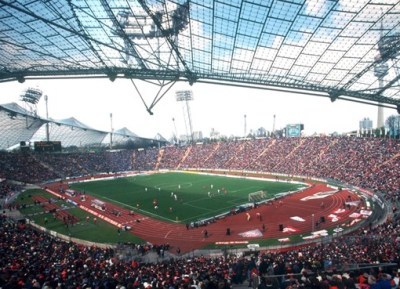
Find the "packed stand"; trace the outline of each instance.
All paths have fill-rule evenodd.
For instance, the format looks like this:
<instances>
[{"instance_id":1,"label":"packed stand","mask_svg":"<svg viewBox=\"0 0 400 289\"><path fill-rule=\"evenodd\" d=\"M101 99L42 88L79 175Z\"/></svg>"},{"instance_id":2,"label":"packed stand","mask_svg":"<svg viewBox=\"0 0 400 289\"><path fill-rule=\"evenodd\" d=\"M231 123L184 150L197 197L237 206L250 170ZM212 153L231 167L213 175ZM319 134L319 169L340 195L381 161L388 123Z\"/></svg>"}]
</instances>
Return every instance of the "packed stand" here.
<instances>
[{"instance_id":1,"label":"packed stand","mask_svg":"<svg viewBox=\"0 0 400 289\"><path fill-rule=\"evenodd\" d=\"M302 138L298 139L300 145L296 146L292 152L281 160L274 168L274 170L292 175L293 174L316 176L318 175L318 171L314 171L316 167L319 167L320 160L323 156L323 152L331 145L336 141L329 137L311 137L309 138Z\"/></svg>"},{"instance_id":2,"label":"packed stand","mask_svg":"<svg viewBox=\"0 0 400 289\"><path fill-rule=\"evenodd\" d=\"M235 141L230 141L232 142L220 142L216 150L213 152L212 157L205 159L202 167L212 169L217 169L221 168L223 169L227 168L227 164L233 159L240 149L240 143Z\"/></svg>"},{"instance_id":3,"label":"packed stand","mask_svg":"<svg viewBox=\"0 0 400 289\"><path fill-rule=\"evenodd\" d=\"M240 154L236 155L234 161L230 164L229 168L236 170L253 170L253 165L258 159L262 157L264 151L266 151L268 147L268 139L257 139L255 140L248 140L243 143L243 147L241 150Z\"/></svg>"},{"instance_id":4,"label":"packed stand","mask_svg":"<svg viewBox=\"0 0 400 289\"><path fill-rule=\"evenodd\" d=\"M157 163L159 169L177 169L179 166L181 162L186 155L186 151L188 150L188 147L182 147L182 148L175 146L168 146L160 149L160 156L163 156L162 157L158 164Z\"/></svg>"},{"instance_id":5,"label":"packed stand","mask_svg":"<svg viewBox=\"0 0 400 289\"><path fill-rule=\"evenodd\" d=\"M205 144L197 144L190 147L190 152L187 156L182 162L180 166L182 168L204 168L204 162L208 160L210 158L212 158L213 153L218 149L219 143L215 142L211 142L213 143Z\"/></svg>"},{"instance_id":6,"label":"packed stand","mask_svg":"<svg viewBox=\"0 0 400 289\"><path fill-rule=\"evenodd\" d=\"M296 148L301 145L302 141L301 138L282 138L278 139L272 139L271 141L273 142L270 146L265 152L259 159L257 163L259 167L259 170L264 171L271 172L275 172L275 167L276 167L295 151ZM276 172L282 172L281 170Z\"/></svg>"},{"instance_id":7,"label":"packed stand","mask_svg":"<svg viewBox=\"0 0 400 289\"><path fill-rule=\"evenodd\" d=\"M173 154L163 154L161 161L164 165L163 168L168 168L167 164L172 164L171 168L177 168L180 163L182 168L206 168L210 169L243 170L278 173L310 177L329 178L375 191L387 193L394 198L400 195L400 142L390 139L343 137L308 137L306 138L288 138L235 141L194 145L190 148L174 148Z\"/></svg>"},{"instance_id":8,"label":"packed stand","mask_svg":"<svg viewBox=\"0 0 400 289\"><path fill-rule=\"evenodd\" d=\"M1 215L0 222L0 288L109 288L172 289L228 289L233 284L240 284L244 282L255 289L293 289L297 288L324 289L389 289L400 288L397 270L400 260L400 222L396 216L380 226L360 229L352 234L336 238L331 242L284 252L267 252L251 258L232 256L211 258L207 257L176 258L155 264L142 264L137 261L124 261L117 259L113 250L82 246L57 240L22 224L16 224ZM87 173L155 168L159 162L160 168L199 167L229 169L240 169L333 178L369 189L385 192L391 200L397 200L400 195L400 146L398 141L388 139L368 138L323 138L312 137L226 142L198 145L189 148L169 147L161 150L154 149L133 153L129 151L110 153L36 155L0 152L0 177L30 182L37 182L56 178L63 174ZM383 263L395 263L393 267L376 267L365 270L349 267L354 263L375 265ZM0 192L6 195L9 190L6 185ZM77 170L67 169L63 166L78 166ZM270 275L282 275L275 278Z\"/></svg>"},{"instance_id":9,"label":"packed stand","mask_svg":"<svg viewBox=\"0 0 400 289\"><path fill-rule=\"evenodd\" d=\"M400 142L396 140L379 138L333 137L307 137L305 138L271 138L240 141L214 142L182 147L170 146L158 149L153 148L140 151L133 151L129 150L110 152L43 154L8 153L0 152L0 178L4 178L34 183L66 177L133 170L146 170L192 168L222 169L231 170L244 170L273 173L279 173L309 177L329 178L375 191L386 193L394 200L400 195Z\"/></svg>"},{"instance_id":10,"label":"packed stand","mask_svg":"<svg viewBox=\"0 0 400 289\"><path fill-rule=\"evenodd\" d=\"M132 151L117 151L115 152L81 153L12 153L0 152L0 177L6 178L19 181L31 183L40 183L46 181L62 178L79 176L100 173L108 173L126 171L132 170Z\"/></svg>"},{"instance_id":11,"label":"packed stand","mask_svg":"<svg viewBox=\"0 0 400 289\"><path fill-rule=\"evenodd\" d=\"M15 196L21 191L23 187L22 185L11 182L5 179L0 179L0 208L5 207L6 207L8 203L12 202L14 196Z\"/></svg>"},{"instance_id":12,"label":"packed stand","mask_svg":"<svg viewBox=\"0 0 400 289\"><path fill-rule=\"evenodd\" d=\"M61 176L42 163L38 161L35 157L28 153L0 152L0 178L30 183L40 183L46 180L52 180L56 179Z\"/></svg>"},{"instance_id":13,"label":"packed stand","mask_svg":"<svg viewBox=\"0 0 400 289\"><path fill-rule=\"evenodd\" d=\"M193 256L174 258L165 258L162 262L146 264L134 259L130 260L118 259L113 249L104 249L79 245L58 240L23 224L17 224L1 215L0 220L0 288L96 288L185 289L229 289L234 284L240 284L259 289L292 289L296 288L331 289L334 285L344 288L381 289L399 288L397 269L400 261L399 250L399 220L391 220L384 224L375 228L360 229L352 235L339 237L332 242L285 251L264 252L257 254L253 252L251 256L229 255L217 257ZM383 281L391 283L390 287L376 287L372 285ZM363 270L354 266L354 264L372 265ZM383 266L382 263L390 263L394 265Z\"/></svg>"},{"instance_id":14,"label":"packed stand","mask_svg":"<svg viewBox=\"0 0 400 289\"><path fill-rule=\"evenodd\" d=\"M150 171L155 169L156 164L159 153L159 149L153 148L148 148L150 149L140 150L135 150L133 153L133 165L134 170L141 171Z\"/></svg>"}]
</instances>

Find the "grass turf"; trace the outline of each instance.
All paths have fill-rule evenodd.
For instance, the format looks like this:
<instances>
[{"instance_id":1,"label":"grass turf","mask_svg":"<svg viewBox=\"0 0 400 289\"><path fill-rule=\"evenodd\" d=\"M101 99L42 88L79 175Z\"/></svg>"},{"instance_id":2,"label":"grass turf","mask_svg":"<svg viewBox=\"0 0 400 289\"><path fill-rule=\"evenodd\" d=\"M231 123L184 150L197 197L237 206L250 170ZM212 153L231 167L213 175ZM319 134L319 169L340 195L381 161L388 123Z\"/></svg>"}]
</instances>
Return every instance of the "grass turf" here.
<instances>
[{"instance_id":1,"label":"grass turf","mask_svg":"<svg viewBox=\"0 0 400 289\"><path fill-rule=\"evenodd\" d=\"M57 200L56 203L59 206L63 205L70 207L66 210L71 214L77 217L80 221L76 224L72 226L70 225L67 227L61 220L54 218L52 214L45 212L42 206L34 204L32 196L39 195L49 198L57 199L53 195L38 189L33 190L28 190L22 193L17 199L17 203L24 206L20 208L20 212L27 218L39 225L56 232L71 237L93 242L110 244L122 242L128 242L136 244L143 244L145 241L129 232L122 231L118 232L116 227L98 218L96 224L94 224L92 215L61 200ZM88 215L89 220L85 219Z\"/></svg>"},{"instance_id":2,"label":"grass turf","mask_svg":"<svg viewBox=\"0 0 400 289\"><path fill-rule=\"evenodd\" d=\"M267 198L273 198L276 194L299 189L302 185L297 184L221 176L186 173L161 173L152 175L140 175L132 177L72 184L72 188L83 190L87 193L129 209L140 209L143 213L166 220L187 222L214 216L227 211L234 207L247 203L249 193L262 190L267 191ZM61 220L55 219L51 214L44 212L42 207L33 205L33 195L40 195L46 198L54 198L54 196L42 190L28 190L19 196L18 203L27 205L20 211L36 223L56 232L69 236L85 240L103 243L115 243L120 242L143 243L144 241L131 233L125 232L118 234L117 228L99 219L95 225L93 221L93 216L61 200L57 200L57 205L67 205L69 213L79 218L79 222L73 226L66 227ZM158 201L158 209L154 209L153 200ZM171 194L177 194L177 201ZM89 221L85 220L89 215ZM48 219L45 225L44 219Z\"/></svg>"},{"instance_id":3,"label":"grass turf","mask_svg":"<svg viewBox=\"0 0 400 289\"><path fill-rule=\"evenodd\" d=\"M248 203L248 194L254 192L263 190L267 192L267 198L273 198L277 194L297 190L305 185L300 184L253 179L190 173L160 173L149 175L139 175L131 177L71 184L71 188L82 191L95 197L131 210L137 210L153 217L173 222L189 222L209 218L228 211L235 207ZM155 200L158 204L155 209Z\"/></svg>"}]
</instances>

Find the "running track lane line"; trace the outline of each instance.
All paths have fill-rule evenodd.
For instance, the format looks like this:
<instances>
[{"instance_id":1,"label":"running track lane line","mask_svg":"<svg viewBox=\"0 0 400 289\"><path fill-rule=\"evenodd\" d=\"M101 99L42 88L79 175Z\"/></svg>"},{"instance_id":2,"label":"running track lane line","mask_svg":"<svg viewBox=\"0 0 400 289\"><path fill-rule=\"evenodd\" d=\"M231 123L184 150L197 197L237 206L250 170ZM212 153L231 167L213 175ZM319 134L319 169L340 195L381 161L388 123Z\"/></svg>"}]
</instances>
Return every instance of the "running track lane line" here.
<instances>
[{"instance_id":1,"label":"running track lane line","mask_svg":"<svg viewBox=\"0 0 400 289\"><path fill-rule=\"evenodd\" d=\"M167 239L169 235L173 230L170 230L165 234L164 239Z\"/></svg>"}]
</instances>

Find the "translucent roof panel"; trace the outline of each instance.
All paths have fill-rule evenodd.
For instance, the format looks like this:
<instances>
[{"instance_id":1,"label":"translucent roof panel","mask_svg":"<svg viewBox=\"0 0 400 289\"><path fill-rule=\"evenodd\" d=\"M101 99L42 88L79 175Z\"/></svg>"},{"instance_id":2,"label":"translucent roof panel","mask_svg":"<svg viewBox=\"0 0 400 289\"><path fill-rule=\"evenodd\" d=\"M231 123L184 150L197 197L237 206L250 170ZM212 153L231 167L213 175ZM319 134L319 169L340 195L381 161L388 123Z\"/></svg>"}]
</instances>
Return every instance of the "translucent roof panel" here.
<instances>
[{"instance_id":1,"label":"translucent roof panel","mask_svg":"<svg viewBox=\"0 0 400 289\"><path fill-rule=\"evenodd\" d=\"M22 141L33 144L36 141L47 141L46 129L48 123L49 129L49 141L61 141L62 147L69 147L73 146L80 147L97 147L110 143L110 133L105 131L98 130L91 128L73 117L61 120L47 119L41 117L33 110L29 107L25 108L17 103L0 104L0 130L2 134L0 138L0 150L4 150L16 148ZM118 143L122 144L128 141L139 143L152 142L160 141L160 138L148 139L140 137L126 128L117 129L113 134L113 143Z\"/></svg>"},{"instance_id":2,"label":"translucent roof panel","mask_svg":"<svg viewBox=\"0 0 400 289\"><path fill-rule=\"evenodd\" d=\"M0 105L0 129L1 133L0 142L0 150L11 148L15 146L20 144L21 141L29 142L32 137L45 122L45 121L39 118L29 114L26 110L14 103L10 104Z\"/></svg>"},{"instance_id":3,"label":"translucent roof panel","mask_svg":"<svg viewBox=\"0 0 400 289\"><path fill-rule=\"evenodd\" d=\"M348 96L366 101L381 102L394 107L400 107L400 0L323 0L319 1L299 0L116 0L101 1L81 0L20 0L10 1L0 0L0 81L17 80L22 82L26 78L72 76L86 77L101 76L198 82L204 81L240 83L244 85L271 86L317 92L335 99L342 96Z\"/></svg>"},{"instance_id":4,"label":"translucent roof panel","mask_svg":"<svg viewBox=\"0 0 400 289\"><path fill-rule=\"evenodd\" d=\"M52 123L50 127L50 133L52 140L57 141L61 141L62 146L65 147L75 146L79 147L90 146L99 146L102 142L107 133L93 130L85 129L77 127L62 125L56 123Z\"/></svg>"}]
</instances>

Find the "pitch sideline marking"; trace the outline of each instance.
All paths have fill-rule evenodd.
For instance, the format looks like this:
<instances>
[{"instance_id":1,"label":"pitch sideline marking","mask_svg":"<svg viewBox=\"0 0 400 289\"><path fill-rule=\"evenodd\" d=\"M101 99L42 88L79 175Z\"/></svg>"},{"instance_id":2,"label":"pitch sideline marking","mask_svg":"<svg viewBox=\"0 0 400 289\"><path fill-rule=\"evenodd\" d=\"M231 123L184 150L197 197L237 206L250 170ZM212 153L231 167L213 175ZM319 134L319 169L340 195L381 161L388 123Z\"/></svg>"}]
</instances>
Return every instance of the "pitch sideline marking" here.
<instances>
[{"instance_id":1,"label":"pitch sideline marking","mask_svg":"<svg viewBox=\"0 0 400 289\"><path fill-rule=\"evenodd\" d=\"M161 219L171 222L177 222L173 220L153 213L145 210L139 209L139 212L143 212L149 215L154 216ZM107 199L112 202L118 203L125 206L132 208L136 210L138 210L138 209L134 207L123 203L107 197L103 197L106 199Z\"/></svg>"}]
</instances>

